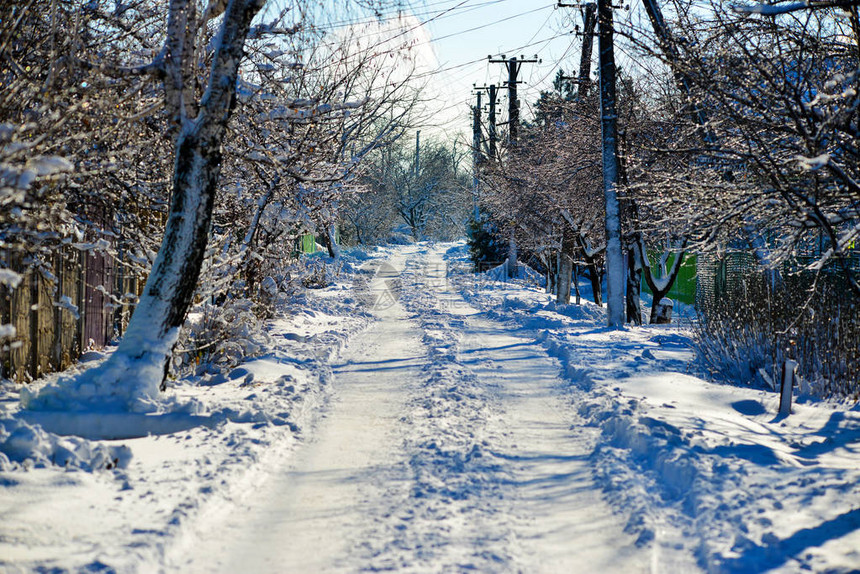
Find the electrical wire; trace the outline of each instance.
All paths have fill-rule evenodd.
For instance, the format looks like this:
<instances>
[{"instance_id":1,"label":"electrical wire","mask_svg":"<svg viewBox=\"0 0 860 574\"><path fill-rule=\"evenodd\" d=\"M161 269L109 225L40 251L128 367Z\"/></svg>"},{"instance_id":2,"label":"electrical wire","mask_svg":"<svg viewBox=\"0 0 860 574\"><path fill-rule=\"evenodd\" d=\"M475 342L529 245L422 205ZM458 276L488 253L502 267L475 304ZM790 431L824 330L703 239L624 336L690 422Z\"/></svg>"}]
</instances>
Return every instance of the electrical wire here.
<instances>
[{"instance_id":1,"label":"electrical wire","mask_svg":"<svg viewBox=\"0 0 860 574\"><path fill-rule=\"evenodd\" d=\"M550 42L570 34L568 31L535 41L535 39L551 20L556 8L554 4L548 4L483 24L434 38L428 38L430 44L491 27L524 16L553 8L543 23L525 44L505 51L515 52L535 46L540 46L540 51L546 50ZM433 14L433 16L425 21L403 29L391 37L382 39L372 44L363 50L369 52L392 43L429 23L480 8L505 2L511 0L492 0L469 5L469 0L463 0L442 10L421 12L420 15ZM449 79L448 84L455 83L475 72L466 68L487 61L482 57L470 61L426 71L413 76L414 80L427 79L459 70L466 72ZM326 28L333 29L340 27L365 24L370 25L401 18L403 13L398 11L396 17L358 20L342 20L317 28L322 30ZM381 55L397 52L405 47L398 42L397 46L380 51ZM379 34L368 34L349 38L353 41L368 37L379 36ZM488 66L484 66L484 78L488 81L490 71ZM505 82L501 77L502 70L499 68L497 84L501 85ZM565 51L565 57L572 48L572 41ZM429 5L436 6L451 2L437 2ZM530 82L535 72L533 68L530 74ZM549 73L541 79L540 84L548 77Z\"/></svg>"},{"instance_id":2,"label":"electrical wire","mask_svg":"<svg viewBox=\"0 0 860 574\"><path fill-rule=\"evenodd\" d=\"M436 14L433 18L404 30L389 38L384 38L364 49L370 51L382 47L391 42L398 39L432 21L440 18L446 14L466 4L469 0L463 0L456 5ZM437 38L430 38L429 43L465 34L496 25L503 22L554 7L550 4L535 9L522 12L468 29L456 32ZM430 77L435 74L457 69L482 61L483 58L417 75L416 78ZM544 47L552 40L563 34L546 39L536 42L529 41L525 45L512 49L515 51L543 43ZM376 55L384 55L397 52L407 47L404 45L397 45L381 51ZM352 42L371 37L378 36L378 34L367 34L349 38ZM533 38L540 33L540 28ZM334 42L327 45L336 46Z\"/></svg>"},{"instance_id":3,"label":"electrical wire","mask_svg":"<svg viewBox=\"0 0 860 574\"><path fill-rule=\"evenodd\" d=\"M428 42L432 43L487 28L503 22L515 19L553 7L553 5L547 5L535 9L522 12L497 20L467 29L455 32L439 37L431 37ZM448 13L463 5L470 0L465 0L445 11L436 13L434 17L401 31L397 34L389 38L384 39L366 48L369 50L376 48L403 36L431 22L443 19L447 15L456 15ZM366 34L351 37L352 41L378 36L379 32L371 32ZM487 2L478 6L481 7L487 4L501 2L510 0L495 0L492 2ZM369 24L373 24L377 22L366 22Z\"/></svg>"},{"instance_id":4,"label":"electrical wire","mask_svg":"<svg viewBox=\"0 0 860 574\"><path fill-rule=\"evenodd\" d=\"M365 24L377 24L386 21L392 21L399 20L404 14L403 10L398 9L380 17L370 17L363 19L345 20L330 22L316 28L321 30L353 26ZM442 11L446 14L433 19L442 19L461 15L487 6L512 1L510 0L488 0L477 4L465 6L461 3L447 11ZM433 14L438 14L438 11L426 11L424 12L411 12L408 14L417 18ZM460 10L453 14L452 10Z\"/></svg>"},{"instance_id":5,"label":"electrical wire","mask_svg":"<svg viewBox=\"0 0 860 574\"><path fill-rule=\"evenodd\" d=\"M479 30L507 21L544 10L552 6L545 6L539 8L507 17L488 23L464 30L431 39L434 42L443 40L462 34Z\"/></svg>"},{"instance_id":6,"label":"electrical wire","mask_svg":"<svg viewBox=\"0 0 860 574\"><path fill-rule=\"evenodd\" d=\"M416 79L430 76L457 69L480 62L486 62L486 58L479 58L471 61L423 73L415 76ZM569 35L571 32L566 32L535 42L534 42L513 48L509 51L516 52L543 43L549 42L555 39Z\"/></svg>"}]
</instances>

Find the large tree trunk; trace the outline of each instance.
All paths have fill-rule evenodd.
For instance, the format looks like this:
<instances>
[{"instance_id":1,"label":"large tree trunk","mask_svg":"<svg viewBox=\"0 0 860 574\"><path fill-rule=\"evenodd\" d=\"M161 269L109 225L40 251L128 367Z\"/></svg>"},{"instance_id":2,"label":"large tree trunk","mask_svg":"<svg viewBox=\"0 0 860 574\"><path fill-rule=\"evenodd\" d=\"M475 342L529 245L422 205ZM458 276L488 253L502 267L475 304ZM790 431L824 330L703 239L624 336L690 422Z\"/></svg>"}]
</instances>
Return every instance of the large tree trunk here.
<instances>
[{"instance_id":1,"label":"large tree trunk","mask_svg":"<svg viewBox=\"0 0 860 574\"><path fill-rule=\"evenodd\" d=\"M563 232L562 245L559 268L559 274L557 298L557 302L567 304L570 302L571 288L574 263L575 243L574 243L571 231L565 228Z\"/></svg>"},{"instance_id":2,"label":"large tree trunk","mask_svg":"<svg viewBox=\"0 0 860 574\"><path fill-rule=\"evenodd\" d=\"M215 195L220 174L221 160L219 129L197 123L192 131L181 134L177 147L170 211L161 247L127 331L114 355L128 361L133 372L126 375L138 378L137 387L147 396L152 396L166 378L171 354L195 291L203 261L210 231Z\"/></svg>"},{"instance_id":3,"label":"large tree trunk","mask_svg":"<svg viewBox=\"0 0 860 574\"><path fill-rule=\"evenodd\" d=\"M172 353L192 300L200 273L208 240L222 160L221 147L235 100L238 71L251 21L263 6L265 0L230 0L222 20L219 40L214 53L207 87L197 107L190 101L197 78L195 52L188 49L196 31L193 4L183 0L175 0L170 4L169 34L184 36L167 38L168 53L165 86L167 105L178 127L170 207L163 240L142 295L119 347L101 366L83 373L77 383L79 391L105 407L145 411L156 410L155 399L166 378ZM44 408L50 408L56 401L49 395L33 399Z\"/></svg>"}]
</instances>

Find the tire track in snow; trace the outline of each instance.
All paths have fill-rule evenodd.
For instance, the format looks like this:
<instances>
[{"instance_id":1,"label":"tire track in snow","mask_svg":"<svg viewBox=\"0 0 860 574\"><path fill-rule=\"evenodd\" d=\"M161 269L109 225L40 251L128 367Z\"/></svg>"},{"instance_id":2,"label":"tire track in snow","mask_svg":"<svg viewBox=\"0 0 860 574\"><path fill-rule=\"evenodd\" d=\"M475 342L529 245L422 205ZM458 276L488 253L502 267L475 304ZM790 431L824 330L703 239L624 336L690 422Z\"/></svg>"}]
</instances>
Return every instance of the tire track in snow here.
<instances>
[{"instance_id":1,"label":"tire track in snow","mask_svg":"<svg viewBox=\"0 0 860 574\"><path fill-rule=\"evenodd\" d=\"M459 334L452 330L447 315L436 309L437 294L432 287L432 277L428 277L425 256L409 259L402 275L404 290L402 302L420 327L426 354L425 363L407 402L402 441L405 457L385 496L386 502L356 550L364 557L360 569L371 571L404 569L410 571L509 571L513 562L511 530L499 518L507 502L501 490L509 479L496 459L485 452L488 446L499 439L489 421L500 414L494 390L479 382L458 359Z\"/></svg>"},{"instance_id":2,"label":"tire track in snow","mask_svg":"<svg viewBox=\"0 0 860 574\"><path fill-rule=\"evenodd\" d=\"M202 540L187 571L276 573L289 572L356 572L361 558L354 551L370 526L386 518L380 514L387 491L398 488L400 471L403 466L400 425L409 384L417 379L425 359L419 331L396 303L377 311L379 321L347 344L339 364L334 366L331 404L324 408L315 426L307 433L308 441L297 450L289 468L274 471L269 481L239 504L230 517L217 527L217 538ZM375 288L390 278L379 276L368 287ZM402 264L402 257L395 257L389 263L394 266Z\"/></svg>"}]
</instances>

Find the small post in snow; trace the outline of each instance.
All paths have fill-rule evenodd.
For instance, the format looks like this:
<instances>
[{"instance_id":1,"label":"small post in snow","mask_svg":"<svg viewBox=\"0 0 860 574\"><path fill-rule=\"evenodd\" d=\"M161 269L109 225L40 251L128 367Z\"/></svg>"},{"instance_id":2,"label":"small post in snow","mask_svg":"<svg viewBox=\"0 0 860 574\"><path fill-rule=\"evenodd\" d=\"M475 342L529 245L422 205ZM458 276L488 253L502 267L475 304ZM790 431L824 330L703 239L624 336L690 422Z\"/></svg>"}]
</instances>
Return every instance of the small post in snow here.
<instances>
[{"instance_id":1,"label":"small post in snow","mask_svg":"<svg viewBox=\"0 0 860 574\"><path fill-rule=\"evenodd\" d=\"M794 381L796 368L798 364L795 360L790 359L786 359L783 365L781 381L779 415L787 417L791 412L792 389Z\"/></svg>"}]
</instances>

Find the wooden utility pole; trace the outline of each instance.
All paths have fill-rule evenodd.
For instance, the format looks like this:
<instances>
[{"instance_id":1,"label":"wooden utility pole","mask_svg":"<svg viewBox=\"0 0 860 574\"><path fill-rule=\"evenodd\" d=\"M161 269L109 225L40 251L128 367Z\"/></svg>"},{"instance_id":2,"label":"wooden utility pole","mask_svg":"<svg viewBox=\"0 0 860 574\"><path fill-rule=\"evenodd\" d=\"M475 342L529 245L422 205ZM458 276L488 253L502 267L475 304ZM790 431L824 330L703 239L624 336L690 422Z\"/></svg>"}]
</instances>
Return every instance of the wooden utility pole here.
<instances>
[{"instance_id":1,"label":"wooden utility pole","mask_svg":"<svg viewBox=\"0 0 860 574\"><path fill-rule=\"evenodd\" d=\"M486 90L489 96L488 109L488 139L485 143L485 149L487 157L491 161L497 160L497 117L496 112L497 94L498 90L496 84L492 84L488 86L475 87L476 90Z\"/></svg>"},{"instance_id":2,"label":"wooden utility pole","mask_svg":"<svg viewBox=\"0 0 860 574\"><path fill-rule=\"evenodd\" d=\"M490 63L501 63L506 66L508 73L508 80L507 85L509 96L508 141L509 146L516 146L518 136L519 114L519 103L517 95L518 74L523 63L537 63L541 61L536 58L528 60L523 56L507 59L503 54L500 59L493 60L492 56L488 57ZM508 253L508 277L514 277L518 274L516 238L512 228L511 230Z\"/></svg>"},{"instance_id":3,"label":"wooden utility pole","mask_svg":"<svg viewBox=\"0 0 860 574\"><path fill-rule=\"evenodd\" d=\"M593 42L595 23L595 13L596 7L594 3L588 3L581 8L583 19L583 42L580 61L580 67L579 76L577 82L577 99L581 99L587 94L591 82L590 78L592 58Z\"/></svg>"},{"instance_id":4,"label":"wooden utility pole","mask_svg":"<svg viewBox=\"0 0 860 574\"><path fill-rule=\"evenodd\" d=\"M616 69L614 57L613 18L613 8L610 0L597 0L597 14L599 37L600 80L603 174L604 186L606 250L607 310L608 327L621 328L624 324L624 262L621 245L620 209L617 190L619 173L618 164L618 139L616 97Z\"/></svg>"},{"instance_id":5,"label":"wooden utility pole","mask_svg":"<svg viewBox=\"0 0 860 574\"><path fill-rule=\"evenodd\" d=\"M509 96L509 113L508 124L509 132L508 143L511 145L516 145L518 136L519 114L519 103L517 95L517 84L520 83L518 79L520 69L523 63L540 63L536 56L532 59L525 59L523 55L520 58L512 57L508 59L503 54L500 59L488 58L490 63L501 63L506 66L508 73L508 78L507 85Z\"/></svg>"},{"instance_id":6,"label":"wooden utility pole","mask_svg":"<svg viewBox=\"0 0 860 574\"><path fill-rule=\"evenodd\" d=\"M473 108L473 144L472 148L473 162L473 215L475 222L479 221L479 208L478 204L479 192L479 167L483 159L480 148L481 144L481 120L482 98L482 92L478 90L476 104Z\"/></svg>"},{"instance_id":7,"label":"wooden utility pole","mask_svg":"<svg viewBox=\"0 0 860 574\"><path fill-rule=\"evenodd\" d=\"M497 158L497 152L496 148L497 142L497 120L496 113L497 91L497 87L495 84L491 84L488 89L489 93L489 121L488 125L489 137L489 157L491 161L495 161Z\"/></svg>"},{"instance_id":8,"label":"wooden utility pole","mask_svg":"<svg viewBox=\"0 0 860 574\"><path fill-rule=\"evenodd\" d=\"M565 78L577 83L577 92L576 99L580 100L587 95L590 85L590 80L595 22L595 13L596 7L594 3L589 3L584 6L580 6L583 18L583 41L578 78ZM576 243L571 226L568 222L563 221L561 247L558 262L558 288L556 294L557 302L566 304L570 301L572 277L576 270L574 259L576 248ZM578 292L577 278L573 280L574 286ZM558 4L561 7L573 5ZM579 301L577 296L577 305Z\"/></svg>"}]
</instances>

